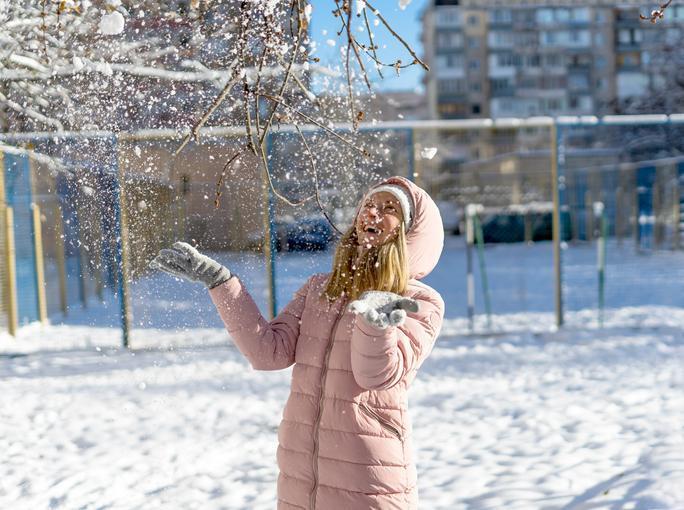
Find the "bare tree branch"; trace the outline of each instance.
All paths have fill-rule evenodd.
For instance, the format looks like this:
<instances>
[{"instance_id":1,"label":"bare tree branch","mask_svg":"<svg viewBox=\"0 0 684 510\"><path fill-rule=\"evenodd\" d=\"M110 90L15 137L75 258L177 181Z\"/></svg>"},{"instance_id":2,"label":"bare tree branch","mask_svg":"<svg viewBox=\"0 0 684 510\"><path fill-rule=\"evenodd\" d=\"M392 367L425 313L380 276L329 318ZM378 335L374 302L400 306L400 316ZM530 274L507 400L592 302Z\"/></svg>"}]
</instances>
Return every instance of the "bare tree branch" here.
<instances>
[{"instance_id":1,"label":"bare tree branch","mask_svg":"<svg viewBox=\"0 0 684 510\"><path fill-rule=\"evenodd\" d=\"M664 11L669 7L673 0L668 0L668 1L660 5L659 8L652 11L649 16L645 16L640 14L640 20L647 20L655 24L659 20L664 17Z\"/></svg>"},{"instance_id":2,"label":"bare tree branch","mask_svg":"<svg viewBox=\"0 0 684 510\"><path fill-rule=\"evenodd\" d=\"M222 190L223 182L229 168L232 164L236 160L243 155L244 149L234 154L225 164L219 177L216 184L214 205L217 209L220 204L220 198L223 192Z\"/></svg>"},{"instance_id":3,"label":"bare tree branch","mask_svg":"<svg viewBox=\"0 0 684 510\"><path fill-rule=\"evenodd\" d=\"M397 33L380 13L377 9L375 9L367 0L366 3L367 7L371 9L373 13L383 24L387 29L405 48L411 55L414 59L414 62L421 65L426 71L429 71L429 67L420 59L410 45Z\"/></svg>"},{"instance_id":4,"label":"bare tree branch","mask_svg":"<svg viewBox=\"0 0 684 510\"><path fill-rule=\"evenodd\" d=\"M320 122L284 102L283 100L267 94L261 94L261 96L278 103L282 105L287 109L300 116L309 122L316 125L329 134L341 141L349 147L360 153L365 157L369 157L370 153L366 149L357 147L350 141L346 139L333 130L329 128Z\"/></svg>"},{"instance_id":5,"label":"bare tree branch","mask_svg":"<svg viewBox=\"0 0 684 510\"><path fill-rule=\"evenodd\" d=\"M318 174L313 154L299 125L295 124L295 127L303 144L310 163L311 168L314 181L315 197L316 202L320 211L324 216L330 225L341 235L344 234L334 223L327 213L321 201L318 177Z\"/></svg>"}]
</instances>

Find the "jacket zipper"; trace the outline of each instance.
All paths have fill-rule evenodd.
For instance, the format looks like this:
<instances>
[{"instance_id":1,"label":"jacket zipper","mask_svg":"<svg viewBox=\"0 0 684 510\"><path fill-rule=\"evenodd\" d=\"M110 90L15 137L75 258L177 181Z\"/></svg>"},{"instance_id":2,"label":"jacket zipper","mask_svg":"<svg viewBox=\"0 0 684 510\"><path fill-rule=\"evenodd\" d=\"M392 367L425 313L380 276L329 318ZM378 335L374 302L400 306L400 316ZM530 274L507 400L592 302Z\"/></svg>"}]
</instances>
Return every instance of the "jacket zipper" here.
<instances>
[{"instance_id":1,"label":"jacket zipper","mask_svg":"<svg viewBox=\"0 0 684 510\"><path fill-rule=\"evenodd\" d=\"M370 417L374 419L388 432L396 437L400 440L402 440L402 436L399 430L387 421L380 416L365 403L360 401L359 407L362 411Z\"/></svg>"},{"instance_id":2,"label":"jacket zipper","mask_svg":"<svg viewBox=\"0 0 684 510\"><path fill-rule=\"evenodd\" d=\"M313 427L313 433L314 447L312 461L314 479L314 483L310 499L310 510L315 510L315 506L318 484L318 460L320 421L322 416L325 385L327 377L327 372L329 359L339 322L344 314L344 303L335 321L330 338L329 338L324 357L324 361L322 369L321 380L321 391L319 399L318 410L316 418Z\"/></svg>"}]
</instances>

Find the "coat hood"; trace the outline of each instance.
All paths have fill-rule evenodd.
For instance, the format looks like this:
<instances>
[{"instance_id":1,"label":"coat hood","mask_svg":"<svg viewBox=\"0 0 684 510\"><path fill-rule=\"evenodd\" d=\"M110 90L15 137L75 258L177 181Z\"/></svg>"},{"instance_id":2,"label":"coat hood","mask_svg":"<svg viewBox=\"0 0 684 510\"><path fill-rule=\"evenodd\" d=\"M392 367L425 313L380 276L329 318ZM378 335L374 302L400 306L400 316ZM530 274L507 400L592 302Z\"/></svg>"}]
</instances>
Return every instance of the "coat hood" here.
<instances>
[{"instance_id":1,"label":"coat hood","mask_svg":"<svg viewBox=\"0 0 684 510\"><path fill-rule=\"evenodd\" d=\"M441 217L438 207L426 191L404 177L394 176L380 183L372 188L368 193L373 193L373 188L384 185L399 185L406 190L413 201L413 219L411 227L406 234L408 254L408 260L410 279L422 279L434 269L441 255L444 242L444 231Z\"/></svg>"}]
</instances>

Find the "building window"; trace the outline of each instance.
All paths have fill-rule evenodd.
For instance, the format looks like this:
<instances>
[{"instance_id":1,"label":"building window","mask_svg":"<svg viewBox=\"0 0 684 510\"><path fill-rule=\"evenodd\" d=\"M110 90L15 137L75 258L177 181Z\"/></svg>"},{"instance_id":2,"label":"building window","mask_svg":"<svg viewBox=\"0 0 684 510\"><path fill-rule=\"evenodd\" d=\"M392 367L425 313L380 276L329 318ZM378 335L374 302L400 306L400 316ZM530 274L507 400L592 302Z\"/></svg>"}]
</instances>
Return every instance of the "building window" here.
<instances>
[{"instance_id":1,"label":"building window","mask_svg":"<svg viewBox=\"0 0 684 510\"><path fill-rule=\"evenodd\" d=\"M574 55L569 58L568 65L572 67L589 67L591 64L591 56L588 54L580 54L578 55Z\"/></svg>"},{"instance_id":2,"label":"building window","mask_svg":"<svg viewBox=\"0 0 684 510\"><path fill-rule=\"evenodd\" d=\"M547 109L550 111L556 111L561 109L561 101L558 99L549 99L547 102Z\"/></svg>"},{"instance_id":3,"label":"building window","mask_svg":"<svg viewBox=\"0 0 684 510\"><path fill-rule=\"evenodd\" d=\"M437 9L436 16L437 25L442 26L454 26L459 24L460 20L459 12L457 7L448 6L444 6Z\"/></svg>"},{"instance_id":4,"label":"building window","mask_svg":"<svg viewBox=\"0 0 684 510\"><path fill-rule=\"evenodd\" d=\"M495 8L491 10L490 9L489 14L490 22L495 23L510 23L512 20L512 11L509 9Z\"/></svg>"},{"instance_id":5,"label":"building window","mask_svg":"<svg viewBox=\"0 0 684 510\"><path fill-rule=\"evenodd\" d=\"M471 92L480 92L481 90L481 83L479 82L471 82L469 87Z\"/></svg>"},{"instance_id":6,"label":"building window","mask_svg":"<svg viewBox=\"0 0 684 510\"><path fill-rule=\"evenodd\" d=\"M640 29L630 28L624 28L618 30L618 42L621 44L636 44L641 43L643 39L643 35Z\"/></svg>"},{"instance_id":7,"label":"building window","mask_svg":"<svg viewBox=\"0 0 684 510\"><path fill-rule=\"evenodd\" d=\"M473 59L469 61L469 69L474 70L478 70L480 67L480 61L476 59Z\"/></svg>"},{"instance_id":8,"label":"building window","mask_svg":"<svg viewBox=\"0 0 684 510\"><path fill-rule=\"evenodd\" d=\"M542 31L540 35L541 35L541 41L543 45L554 45L556 42L556 33L552 31Z\"/></svg>"},{"instance_id":9,"label":"building window","mask_svg":"<svg viewBox=\"0 0 684 510\"><path fill-rule=\"evenodd\" d=\"M560 54L547 54L545 60L546 58L546 66L551 67L557 67L562 65L562 59Z\"/></svg>"},{"instance_id":10,"label":"building window","mask_svg":"<svg viewBox=\"0 0 684 510\"><path fill-rule=\"evenodd\" d=\"M443 80L438 80L438 89L440 93L447 94L456 94L463 93L465 89L464 80L458 79L447 79Z\"/></svg>"},{"instance_id":11,"label":"building window","mask_svg":"<svg viewBox=\"0 0 684 510\"><path fill-rule=\"evenodd\" d=\"M623 67L635 67L639 66L641 62L640 53L638 52L627 53L619 54L617 60L618 66Z\"/></svg>"},{"instance_id":12,"label":"building window","mask_svg":"<svg viewBox=\"0 0 684 510\"><path fill-rule=\"evenodd\" d=\"M468 36L467 41L468 48L472 49L476 49L480 48L480 39L475 37L469 37Z\"/></svg>"},{"instance_id":13,"label":"building window","mask_svg":"<svg viewBox=\"0 0 684 510\"><path fill-rule=\"evenodd\" d=\"M501 53L497 55L497 67L516 67L520 65L520 61L521 59L520 55L515 55L512 53Z\"/></svg>"},{"instance_id":14,"label":"building window","mask_svg":"<svg viewBox=\"0 0 684 510\"><path fill-rule=\"evenodd\" d=\"M475 26L479 24L479 17L475 15L470 15L467 20L468 24L468 25Z\"/></svg>"},{"instance_id":15,"label":"building window","mask_svg":"<svg viewBox=\"0 0 684 510\"><path fill-rule=\"evenodd\" d=\"M555 21L562 23L567 23L571 18L570 13L570 9L564 8L557 8L559 9L555 9Z\"/></svg>"},{"instance_id":16,"label":"building window","mask_svg":"<svg viewBox=\"0 0 684 510\"><path fill-rule=\"evenodd\" d=\"M569 74L568 77L568 87L575 90L582 89L589 89L589 76L586 74Z\"/></svg>"},{"instance_id":17,"label":"building window","mask_svg":"<svg viewBox=\"0 0 684 510\"><path fill-rule=\"evenodd\" d=\"M481 108L480 104L473 104L471 110L472 110L472 114L477 115L481 113Z\"/></svg>"},{"instance_id":18,"label":"building window","mask_svg":"<svg viewBox=\"0 0 684 510\"><path fill-rule=\"evenodd\" d=\"M511 87L511 81L507 78L494 78L490 80L491 91L496 92L509 90Z\"/></svg>"},{"instance_id":19,"label":"building window","mask_svg":"<svg viewBox=\"0 0 684 510\"><path fill-rule=\"evenodd\" d=\"M437 33L437 44L438 48L455 48L462 47L463 43L463 37L461 33L455 32L448 32L442 31Z\"/></svg>"},{"instance_id":20,"label":"building window","mask_svg":"<svg viewBox=\"0 0 684 510\"><path fill-rule=\"evenodd\" d=\"M489 32L488 37L488 43L490 47L497 48L510 48L513 44L513 39L514 33L508 30L495 30Z\"/></svg>"},{"instance_id":21,"label":"building window","mask_svg":"<svg viewBox=\"0 0 684 510\"><path fill-rule=\"evenodd\" d=\"M465 105L458 103L440 103L438 106L438 110L441 115L446 116L463 116L465 113Z\"/></svg>"},{"instance_id":22,"label":"building window","mask_svg":"<svg viewBox=\"0 0 684 510\"><path fill-rule=\"evenodd\" d=\"M437 65L438 69L446 69L463 68L463 59L462 55L454 54L448 54L444 55L438 55L437 60Z\"/></svg>"},{"instance_id":23,"label":"building window","mask_svg":"<svg viewBox=\"0 0 684 510\"><path fill-rule=\"evenodd\" d=\"M518 88L527 89L532 89L539 88L538 79L535 77L523 77L519 79L518 84Z\"/></svg>"},{"instance_id":24,"label":"building window","mask_svg":"<svg viewBox=\"0 0 684 510\"><path fill-rule=\"evenodd\" d=\"M536 11L537 15L536 14L537 21L541 24L548 24L553 23L554 19L553 13L553 9L549 8L543 8Z\"/></svg>"},{"instance_id":25,"label":"building window","mask_svg":"<svg viewBox=\"0 0 684 510\"><path fill-rule=\"evenodd\" d=\"M590 11L588 7L576 7L571 10L571 16L573 21L578 22L589 22L591 15Z\"/></svg>"}]
</instances>

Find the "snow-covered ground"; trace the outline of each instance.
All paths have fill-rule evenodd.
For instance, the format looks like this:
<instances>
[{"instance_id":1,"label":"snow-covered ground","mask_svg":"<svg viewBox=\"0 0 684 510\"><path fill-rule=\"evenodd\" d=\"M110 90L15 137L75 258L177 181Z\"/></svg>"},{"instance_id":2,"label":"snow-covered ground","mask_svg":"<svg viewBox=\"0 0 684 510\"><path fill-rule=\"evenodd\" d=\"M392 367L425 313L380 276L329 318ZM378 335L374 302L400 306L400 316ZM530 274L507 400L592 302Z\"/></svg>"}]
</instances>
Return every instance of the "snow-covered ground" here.
<instances>
[{"instance_id":1,"label":"snow-covered ground","mask_svg":"<svg viewBox=\"0 0 684 510\"><path fill-rule=\"evenodd\" d=\"M652 258L624 253L613 266L636 270L613 284L624 295L614 294L602 330L592 309L568 312L566 329L553 331L552 299L529 297L523 309L519 303L520 289L512 288L503 264L491 264L493 303L511 307L493 318L495 333L467 334L461 283L449 284L462 278L459 247L450 239L445 258L430 282L446 296L448 318L435 349L423 367L410 393L419 475L421 509L683 509L684 503L684 311L678 278L683 266L680 254L660 254ZM289 388L289 370L271 373L253 371L228 341L200 288L156 275L136 284L133 290L135 322L132 351L120 349L113 301L70 313L68 324L24 327L16 339L0 336L0 509L191 508L274 509L276 429ZM328 254L288 254L279 261L279 298L284 300L312 270L325 270ZM567 249L566 280L570 289L586 289L582 295L594 295L591 247ZM527 249L530 271L523 278L528 289L545 280L547 244L536 250L524 246L488 248L489 260L521 260L515 250ZM253 286L258 301L265 300L257 259L231 257L232 268ZM642 295L624 292L641 279ZM484 317L478 317L478 331L485 327Z\"/></svg>"}]
</instances>

